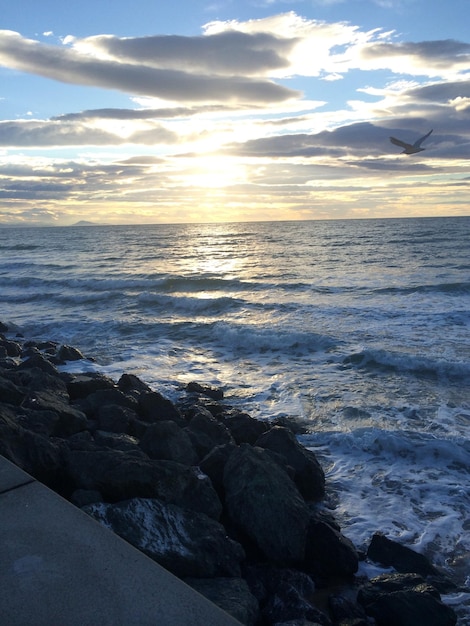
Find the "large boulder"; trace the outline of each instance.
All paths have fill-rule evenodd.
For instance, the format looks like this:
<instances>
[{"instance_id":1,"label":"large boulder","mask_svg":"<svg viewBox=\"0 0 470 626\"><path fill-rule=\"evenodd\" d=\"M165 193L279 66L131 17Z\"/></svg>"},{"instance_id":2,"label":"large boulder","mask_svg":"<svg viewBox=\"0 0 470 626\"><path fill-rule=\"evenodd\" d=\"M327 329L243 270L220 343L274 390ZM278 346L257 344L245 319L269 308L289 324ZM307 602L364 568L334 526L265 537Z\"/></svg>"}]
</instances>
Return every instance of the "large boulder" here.
<instances>
[{"instance_id":1,"label":"large boulder","mask_svg":"<svg viewBox=\"0 0 470 626\"><path fill-rule=\"evenodd\" d=\"M64 476L62 470L62 451L60 446L50 442L47 438L26 429L17 423L17 416L12 407L0 404L0 454L43 483L55 490L62 492L64 488Z\"/></svg>"},{"instance_id":2,"label":"large boulder","mask_svg":"<svg viewBox=\"0 0 470 626\"><path fill-rule=\"evenodd\" d=\"M149 425L141 439L140 444L143 451L152 459L164 459L178 462L187 465L196 465L199 459L199 457L195 450L190 437L185 429L180 428L176 422L165 420Z\"/></svg>"},{"instance_id":3,"label":"large boulder","mask_svg":"<svg viewBox=\"0 0 470 626\"><path fill-rule=\"evenodd\" d=\"M170 571L180 577L195 577L208 578L222 576L240 576L240 563L245 557L241 546L227 537L224 527L214 520L205 515L154 499L135 498L130 500L113 504L98 503L87 506L82 509Z\"/></svg>"},{"instance_id":4,"label":"large boulder","mask_svg":"<svg viewBox=\"0 0 470 626\"><path fill-rule=\"evenodd\" d=\"M242 624L246 626L254 626L258 624L259 610L258 602L251 592L247 583L243 578L235 578L219 577L210 579L192 578L188 578L184 581L197 591L236 619Z\"/></svg>"},{"instance_id":5,"label":"large boulder","mask_svg":"<svg viewBox=\"0 0 470 626\"><path fill-rule=\"evenodd\" d=\"M178 408L168 399L158 392L152 391L144 392L138 395L138 410L140 418L145 422L152 423L164 420L171 420L184 425L184 420Z\"/></svg>"},{"instance_id":6,"label":"large boulder","mask_svg":"<svg viewBox=\"0 0 470 626\"><path fill-rule=\"evenodd\" d=\"M107 501L114 502L138 497L145 498L155 498L203 513L215 519L219 518L222 508L220 501L208 477L203 475L196 469L172 461L143 458L132 453L115 450L98 451L82 450L70 450L66 456L65 467L76 489L83 489L99 491Z\"/></svg>"},{"instance_id":7,"label":"large boulder","mask_svg":"<svg viewBox=\"0 0 470 626\"><path fill-rule=\"evenodd\" d=\"M255 445L261 447L271 450L284 456L286 463L292 467L295 471L294 480L300 492L306 500L317 500L322 498L325 493L325 478L323 470L314 453L300 444L293 433L287 428L280 426L275 426L260 436L257 440Z\"/></svg>"},{"instance_id":8,"label":"large boulder","mask_svg":"<svg viewBox=\"0 0 470 626\"><path fill-rule=\"evenodd\" d=\"M309 521L309 509L288 474L270 457L269 453L261 448L243 444L232 452L225 466L224 473L225 502L228 513L234 525L244 532L261 550L267 558L275 562L288 564L301 563L304 559L307 530Z\"/></svg>"},{"instance_id":9,"label":"large boulder","mask_svg":"<svg viewBox=\"0 0 470 626\"><path fill-rule=\"evenodd\" d=\"M255 419L248 414L235 409L232 409L224 412L224 424L230 431L234 440L238 445L242 443L247 443L254 445L258 438L270 428L269 424L260 420Z\"/></svg>"},{"instance_id":10,"label":"large boulder","mask_svg":"<svg viewBox=\"0 0 470 626\"><path fill-rule=\"evenodd\" d=\"M318 516L312 515L309 523L306 544L305 560L304 567L313 577L316 581L321 582L334 578L349 578L358 570L358 555L351 541L332 525Z\"/></svg>"},{"instance_id":11,"label":"large boulder","mask_svg":"<svg viewBox=\"0 0 470 626\"><path fill-rule=\"evenodd\" d=\"M457 619L454 610L441 602L439 592L434 588L426 584L424 579L417 574L385 574L372 579L359 591L358 600L364 607L367 614L375 619L376 626L455 626Z\"/></svg>"},{"instance_id":12,"label":"large boulder","mask_svg":"<svg viewBox=\"0 0 470 626\"><path fill-rule=\"evenodd\" d=\"M211 415L209 411L202 407L198 407L190 421L186 430L191 439L195 449L201 458L210 452L214 447L235 442L226 426Z\"/></svg>"}]
</instances>

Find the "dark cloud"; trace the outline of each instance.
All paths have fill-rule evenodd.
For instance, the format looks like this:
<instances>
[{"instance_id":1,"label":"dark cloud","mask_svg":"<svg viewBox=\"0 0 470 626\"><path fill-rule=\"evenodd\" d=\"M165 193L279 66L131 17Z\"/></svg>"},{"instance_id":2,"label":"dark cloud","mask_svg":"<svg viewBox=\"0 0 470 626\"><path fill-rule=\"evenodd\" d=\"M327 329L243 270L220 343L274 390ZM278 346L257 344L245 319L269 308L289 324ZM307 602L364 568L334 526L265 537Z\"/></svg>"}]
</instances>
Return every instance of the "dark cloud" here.
<instances>
[{"instance_id":1,"label":"dark cloud","mask_svg":"<svg viewBox=\"0 0 470 626\"><path fill-rule=\"evenodd\" d=\"M450 39L445 40L438 40L418 42L378 43L372 44L364 48L361 55L365 59L388 59L391 57L401 57L406 56L418 59L422 63L429 63L436 67L440 67L444 69L456 63L461 64L470 64L470 44ZM406 73L406 67L403 72Z\"/></svg>"},{"instance_id":2,"label":"dark cloud","mask_svg":"<svg viewBox=\"0 0 470 626\"><path fill-rule=\"evenodd\" d=\"M50 119L61 121L83 121L104 119L130 121L137 120L167 119L185 117L190 117L199 114L203 114L221 112L226 112L239 109L225 105L203 105L198 107L178 107L134 109L111 108L93 109L56 116Z\"/></svg>"},{"instance_id":3,"label":"dark cloud","mask_svg":"<svg viewBox=\"0 0 470 626\"><path fill-rule=\"evenodd\" d=\"M172 35L162 36L151 36L132 38L122 38L106 35L91 37L78 42L79 46L82 42L119 60L134 63L143 63L152 67L177 69L183 66L191 71L229 76L237 74L257 75L289 66L287 55L298 40L277 37L268 33L249 34L233 30L211 35L193 37Z\"/></svg>"},{"instance_id":4,"label":"dark cloud","mask_svg":"<svg viewBox=\"0 0 470 626\"><path fill-rule=\"evenodd\" d=\"M93 145L98 146L107 145L140 144L153 145L162 143L167 144L178 143L178 138L176 134L160 126L143 131L136 132L126 137L99 129L71 122L63 122L56 120L45 121L27 120L0 122L0 146L30 147L61 146L78 146Z\"/></svg>"},{"instance_id":5,"label":"dark cloud","mask_svg":"<svg viewBox=\"0 0 470 626\"><path fill-rule=\"evenodd\" d=\"M272 81L262 78L256 79L243 76L220 76L173 69L164 69L110 59L101 59L69 49L43 44L36 41L23 39L19 34L8 31L0 31L0 64L20 70L63 82L118 90L131 94L157 97L168 100L188 102L238 102L271 103L280 102L299 96L299 92L287 88Z\"/></svg>"}]
</instances>

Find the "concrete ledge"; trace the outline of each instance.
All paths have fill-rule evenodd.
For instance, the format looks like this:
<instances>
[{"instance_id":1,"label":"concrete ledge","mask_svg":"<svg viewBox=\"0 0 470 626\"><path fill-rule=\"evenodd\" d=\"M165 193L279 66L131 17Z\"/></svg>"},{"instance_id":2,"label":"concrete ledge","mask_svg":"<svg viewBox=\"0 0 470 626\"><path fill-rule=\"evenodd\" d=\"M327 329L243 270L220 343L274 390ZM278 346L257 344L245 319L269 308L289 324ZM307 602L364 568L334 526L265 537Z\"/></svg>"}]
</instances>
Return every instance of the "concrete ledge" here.
<instances>
[{"instance_id":1,"label":"concrete ledge","mask_svg":"<svg viewBox=\"0 0 470 626\"><path fill-rule=\"evenodd\" d=\"M150 559L68 502L5 459L0 456L0 623L10 626L49 626L53 625L68 626L240 626L239 622Z\"/></svg>"}]
</instances>

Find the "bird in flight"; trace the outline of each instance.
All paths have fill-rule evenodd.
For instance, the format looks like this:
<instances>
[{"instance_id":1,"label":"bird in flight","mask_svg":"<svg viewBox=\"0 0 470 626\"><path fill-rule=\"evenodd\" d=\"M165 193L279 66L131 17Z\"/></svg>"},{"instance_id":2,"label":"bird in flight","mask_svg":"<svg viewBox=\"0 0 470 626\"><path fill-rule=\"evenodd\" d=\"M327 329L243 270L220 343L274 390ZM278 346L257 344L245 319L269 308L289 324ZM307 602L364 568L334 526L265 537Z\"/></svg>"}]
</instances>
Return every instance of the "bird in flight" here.
<instances>
[{"instance_id":1,"label":"bird in flight","mask_svg":"<svg viewBox=\"0 0 470 626\"><path fill-rule=\"evenodd\" d=\"M402 154L406 154L410 155L424 150L421 145L429 136L433 132L432 128L427 134L422 137L412 144L403 141L394 137L390 137L390 141L395 145L401 146L405 149Z\"/></svg>"}]
</instances>

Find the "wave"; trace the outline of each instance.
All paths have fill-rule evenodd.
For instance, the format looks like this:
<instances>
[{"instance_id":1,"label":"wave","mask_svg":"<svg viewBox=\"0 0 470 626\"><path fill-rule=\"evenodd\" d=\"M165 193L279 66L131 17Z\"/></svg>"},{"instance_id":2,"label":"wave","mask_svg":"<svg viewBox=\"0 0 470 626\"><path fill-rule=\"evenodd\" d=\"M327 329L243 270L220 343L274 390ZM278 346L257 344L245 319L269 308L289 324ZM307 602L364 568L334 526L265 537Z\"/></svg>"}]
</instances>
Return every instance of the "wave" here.
<instances>
[{"instance_id":1,"label":"wave","mask_svg":"<svg viewBox=\"0 0 470 626\"><path fill-rule=\"evenodd\" d=\"M171 296L163 294L144 292L137 296L137 301L142 309L150 309L153 311L160 309L167 311L177 311L181 313L194 314L202 315L207 314L213 315L218 314L227 313L231 310L239 309L247 304L243 299L228 297L230 296L215 297L213 298L209 297Z\"/></svg>"},{"instance_id":2,"label":"wave","mask_svg":"<svg viewBox=\"0 0 470 626\"><path fill-rule=\"evenodd\" d=\"M378 349L371 349L354 353L349 355L343 359L343 364L354 367L372 370L390 370L410 373L418 377L427 377L451 379L460 379L470 377L470 363L466 362L452 362L425 357L396 352L391 352Z\"/></svg>"},{"instance_id":3,"label":"wave","mask_svg":"<svg viewBox=\"0 0 470 626\"><path fill-rule=\"evenodd\" d=\"M380 288L373 290L373 294L396 295L407 295L417 293L427 294L436 293L442 293L452 295L458 295L470 293L470 283L466 282L457 282L453 283L444 283L419 285L404 287L399 287L393 286Z\"/></svg>"}]
</instances>

